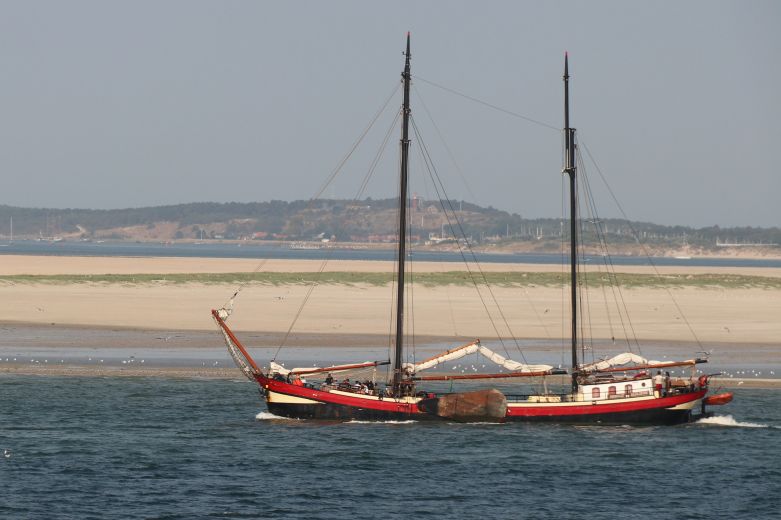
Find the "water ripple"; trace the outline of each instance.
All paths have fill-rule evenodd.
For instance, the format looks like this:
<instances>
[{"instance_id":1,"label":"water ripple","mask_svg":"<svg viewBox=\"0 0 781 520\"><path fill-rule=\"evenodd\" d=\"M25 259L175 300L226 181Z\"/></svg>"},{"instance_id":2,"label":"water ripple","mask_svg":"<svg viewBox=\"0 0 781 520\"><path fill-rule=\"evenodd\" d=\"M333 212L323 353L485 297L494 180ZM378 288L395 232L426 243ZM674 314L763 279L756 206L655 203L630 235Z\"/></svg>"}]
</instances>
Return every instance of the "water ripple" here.
<instances>
[{"instance_id":1,"label":"water ripple","mask_svg":"<svg viewBox=\"0 0 781 520\"><path fill-rule=\"evenodd\" d=\"M0 518L254 518L272 517L312 519L375 516L421 518L582 518L587 510L589 518L764 518L776 513L769 496L779 496L781 453L767 448L778 444L781 421L776 392L755 389L739 390L729 414L678 427L578 427L554 425L330 422L316 423L278 418L261 409L252 385L223 381L172 381L149 378L37 378L11 376L0 379L0 448L11 450L12 457L0 459Z\"/></svg>"}]
</instances>

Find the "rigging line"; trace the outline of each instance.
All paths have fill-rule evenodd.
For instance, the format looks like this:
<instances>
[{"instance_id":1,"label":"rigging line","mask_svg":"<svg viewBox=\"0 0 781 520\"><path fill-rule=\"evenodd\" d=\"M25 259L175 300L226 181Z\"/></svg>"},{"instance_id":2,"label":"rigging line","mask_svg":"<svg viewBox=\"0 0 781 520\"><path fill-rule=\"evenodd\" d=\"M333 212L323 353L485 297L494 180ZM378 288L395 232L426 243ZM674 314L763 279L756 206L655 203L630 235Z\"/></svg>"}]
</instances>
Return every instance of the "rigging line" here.
<instances>
[{"instance_id":1,"label":"rigging line","mask_svg":"<svg viewBox=\"0 0 781 520\"><path fill-rule=\"evenodd\" d=\"M444 146L450 155L453 162L466 187L473 199L477 199L474 195L463 177L462 172L457 163L450 149L444 139L429 110L421 98L420 100L425 112L426 112L440 137ZM528 295L528 292L525 291L525 295L527 296L527 300L531 307L538 321L541 325L547 337L550 338L550 334L540 316L538 311ZM456 221L457 222L463 236L466 239L465 233L450 201L449 196L447 199ZM479 269L479 264L477 261L476 257L467 242L467 247L471 252L475 262ZM432 166L433 168L433 161L431 159L426 148L426 153L431 161ZM486 286L490 288L490 287L486 279ZM422 147L426 144L421 141ZM444 193L444 185L442 185L443 191ZM438 172L436 177L439 179ZM420 96L416 89L416 93ZM436 173L436 168L434 168L434 169ZM451 232L452 230L452 224L451 226ZM440 184L442 184L440 179ZM484 274L483 277L485 279Z\"/></svg>"},{"instance_id":2,"label":"rigging line","mask_svg":"<svg viewBox=\"0 0 781 520\"><path fill-rule=\"evenodd\" d=\"M340 172L343 167L366 136L384 111L400 87L398 82L379 110L375 114L373 118L352 146L348 152L340 161L327 178L316 193L310 200L317 200L329 186Z\"/></svg>"},{"instance_id":3,"label":"rigging line","mask_svg":"<svg viewBox=\"0 0 781 520\"><path fill-rule=\"evenodd\" d=\"M588 339L589 343L588 348L591 350L593 359L593 329L590 305L590 298L589 275L586 264L585 223L585 219L579 218L578 225L581 239L579 245L580 249L579 258L583 258L584 262L578 265L579 277L581 288L579 292L579 304L581 312L581 325L582 359L585 360L585 353L587 349L587 338L586 331L587 329L589 334ZM581 182L577 182L577 192L579 198Z\"/></svg>"},{"instance_id":4,"label":"rigging line","mask_svg":"<svg viewBox=\"0 0 781 520\"><path fill-rule=\"evenodd\" d=\"M632 232L635 239L641 246L658 280L662 281L662 277L656 265L653 261L645 244L639 240L639 236L624 210L607 181L601 169L586 144L582 142L588 156L594 165L599 175L609 192L613 200L626 221ZM668 286L666 284L662 284L675 306L698 346L698 348L703 346L694 330Z\"/></svg>"},{"instance_id":5,"label":"rigging line","mask_svg":"<svg viewBox=\"0 0 781 520\"><path fill-rule=\"evenodd\" d=\"M432 178L451 232L455 236L454 228L444 203L446 201L463 237L466 242L466 235L458 217L446 192L443 184L434 165L425 143L422 139L414 118L411 118L414 130L420 144L421 151L424 155L424 160L429 174ZM480 267L475 254L467 242L465 243L489 293L508 331L525 363L527 363L524 355L501 308L485 275ZM486 304L460 243L456 239L456 244L460 254L483 305L494 330L506 354L510 357L501 335ZM444 199L439 193L439 188L441 188Z\"/></svg>"},{"instance_id":6,"label":"rigging line","mask_svg":"<svg viewBox=\"0 0 781 520\"><path fill-rule=\"evenodd\" d=\"M583 219L580 214L576 213L576 221L575 223L580 239L577 243L578 251L578 262L576 266L578 277L577 297L578 299L579 321L575 326L579 326L580 354L580 360L581 364L585 364L586 343L586 326L589 322L587 303L584 303L584 298L588 300L588 276L585 267L585 262L586 258L585 253ZM580 201L580 192L581 188L580 175L576 175L575 180L575 195L576 201Z\"/></svg>"},{"instance_id":7,"label":"rigging line","mask_svg":"<svg viewBox=\"0 0 781 520\"><path fill-rule=\"evenodd\" d=\"M605 309L605 315L607 319L612 342L615 344L615 331L611 314L606 287L605 278L602 278L602 264L604 262L606 279L608 283L612 286L607 260L608 252L606 240L601 229L601 222L596 215L593 220L595 229L599 242L600 248L602 252L602 263L596 263L598 276L600 277L600 286L602 294L602 299ZM580 167L584 174L584 184L586 188L589 212L593 214L596 213L593 195L587 175L585 175L585 169L581 163ZM627 340L629 346L628 336L624 327L624 333ZM629 349L631 353L631 345Z\"/></svg>"},{"instance_id":8,"label":"rigging line","mask_svg":"<svg viewBox=\"0 0 781 520\"><path fill-rule=\"evenodd\" d=\"M625 314L639 353L640 347L631 320L624 296L622 291L621 284L618 280L607 243L607 239L604 235L599 226L595 226L600 240L600 246L604 252L603 261L607 270L608 278L618 314L627 344L630 352L632 351L632 346L630 340L630 335L624 322L624 316ZM597 223L601 222L599 217L585 165L581 154L578 154L577 158L579 166L583 172L583 177L587 190L587 200L590 210L595 216ZM619 293L616 297L616 289Z\"/></svg>"},{"instance_id":9,"label":"rigging line","mask_svg":"<svg viewBox=\"0 0 781 520\"><path fill-rule=\"evenodd\" d=\"M303 301L302 301L292 322L286 332L280 344L271 360L275 361L279 353L284 346L303 311L313 291L318 284L321 276L329 260L322 262L319 270L315 277L315 281L309 285L308 289Z\"/></svg>"},{"instance_id":10,"label":"rigging line","mask_svg":"<svg viewBox=\"0 0 781 520\"><path fill-rule=\"evenodd\" d=\"M444 203L442 193L440 193L440 188L444 189L441 185L441 181L438 185L432 173L433 164L429 163L430 159L425 156L427 152L425 144L420 137L419 130L414 120L415 119L411 119L414 133L421 144L419 150L426 169L431 179L435 191L451 232L455 235L452 223L447 208ZM511 357L504 342L502 335L499 331L482 294L471 269L458 240L456 242L460 255L478 295L491 325L497 336L508 358Z\"/></svg>"},{"instance_id":11,"label":"rigging line","mask_svg":"<svg viewBox=\"0 0 781 520\"><path fill-rule=\"evenodd\" d=\"M590 185L585 170L580 163L578 164L581 174L580 178L583 192L583 198L586 202L586 209L587 219L581 219L580 225L583 238L582 242L583 258L585 258L586 249L585 245L587 226L587 222L590 222L594 228L594 234L598 241L600 249L602 245L599 231L600 223L593 200ZM588 285L588 278L590 275L587 266L584 265L584 283L586 287L585 293L586 305L583 310L587 312L588 329L591 334L590 340L591 344L591 361L594 362L594 351L593 312L590 304L591 298L591 291ZM596 272L597 282L605 296L604 284L602 283L600 263L596 264L597 270ZM612 323L608 312L607 314L608 322L611 326L610 331L612 337Z\"/></svg>"},{"instance_id":12,"label":"rigging line","mask_svg":"<svg viewBox=\"0 0 781 520\"><path fill-rule=\"evenodd\" d=\"M401 111L398 111L392 123L388 129L377 153L374 158L366 175L363 180L355 197L354 196L354 201L359 201L367 188L370 181L386 149L392 134L401 115Z\"/></svg>"},{"instance_id":13,"label":"rigging line","mask_svg":"<svg viewBox=\"0 0 781 520\"><path fill-rule=\"evenodd\" d=\"M231 303L238 295L252 280L253 276L249 276L247 280L239 285L234 293L222 307L224 309L229 309L232 305ZM268 262L269 258L264 258L255 268L250 274L253 275L259 272L265 265Z\"/></svg>"},{"instance_id":14,"label":"rigging line","mask_svg":"<svg viewBox=\"0 0 781 520\"><path fill-rule=\"evenodd\" d=\"M588 218L581 219L580 226L583 238L582 243L582 258L586 258L586 239L588 228L588 223L591 223L594 228L594 235L598 242L600 248L603 246L599 229L600 221L593 200L591 189L585 169L579 161L578 166L580 174L579 179L579 187L582 187L583 198L586 204L586 214ZM594 312L592 311L591 300L593 285L588 285L589 278L593 279L596 275L596 282L600 287L603 294L603 301L607 302L600 263L596 262L596 274L588 269L586 264L583 265L583 279L586 286L585 293L586 304L583 308L586 313L586 317L590 334L591 363L595 361L594 336L594 328L593 324L594 316ZM606 303L606 312L612 339L613 333L609 310Z\"/></svg>"},{"instance_id":15,"label":"rigging line","mask_svg":"<svg viewBox=\"0 0 781 520\"><path fill-rule=\"evenodd\" d=\"M621 325L628 348L631 353L632 349L630 338L630 334L624 321L624 315L630 327L632 337L639 353L642 353L626 302L624 298L622 287L618 279L611 255L610 255L606 237L599 227L597 227L597 232L601 236L600 245L605 253L603 260L606 268L611 289ZM578 151L577 158L580 168L582 169L584 181L587 188L588 202L598 222L600 222L597 208L590 185L587 171L582 155Z\"/></svg>"},{"instance_id":16,"label":"rigging line","mask_svg":"<svg viewBox=\"0 0 781 520\"><path fill-rule=\"evenodd\" d=\"M411 351L412 362L415 363L416 357L415 328L414 299L414 280L413 263L409 261L406 265L407 267L409 284L408 282L409 291L407 291L407 306L408 312L404 313L407 319L407 330L409 330L408 335ZM407 238L410 243L410 247L408 247L407 251L412 252L411 246L412 226L411 219L407 218L407 225L408 229ZM408 207L408 212L411 210Z\"/></svg>"},{"instance_id":17,"label":"rigging line","mask_svg":"<svg viewBox=\"0 0 781 520\"><path fill-rule=\"evenodd\" d=\"M326 257L321 264L313 282L309 287L304 299L301 304L294 318L274 355L273 360L275 360L277 355L284 346L297 322L320 279L334 251L329 249ZM385 109L393 96L399 88L397 85L383 106L377 113L372 121L347 155L332 174L328 181L309 202L310 206L317 200L346 162ZM379 150L375 156L365 177L353 201L354 202L358 200L365 190L372 175L376 169L389 140L389 137L395 127L399 117L399 112L388 130Z\"/></svg>"},{"instance_id":18,"label":"rigging line","mask_svg":"<svg viewBox=\"0 0 781 520\"><path fill-rule=\"evenodd\" d=\"M420 102L420 103L432 124L438 135L455 168L474 203L478 201L466 179L461 168L455 158L455 156L445 140L443 135L439 127L434 120L432 115L419 92L413 84L413 88Z\"/></svg>"},{"instance_id":19,"label":"rigging line","mask_svg":"<svg viewBox=\"0 0 781 520\"><path fill-rule=\"evenodd\" d=\"M413 76L413 78L456 95L506 114L526 121L559 132L562 130L555 126L531 118L510 110L506 109L455 90L417 76Z\"/></svg>"},{"instance_id":20,"label":"rigging line","mask_svg":"<svg viewBox=\"0 0 781 520\"><path fill-rule=\"evenodd\" d=\"M397 82L394 88L381 107L375 114L370 122L355 142L349 151L342 159L332 171L316 193L309 201L308 207L311 207L312 203L317 200L333 181L346 163L374 125L386 108L400 87L400 83ZM248 285L249 281L240 285L226 304L227 305ZM264 259L252 272L252 275L260 271L268 259Z\"/></svg>"}]
</instances>

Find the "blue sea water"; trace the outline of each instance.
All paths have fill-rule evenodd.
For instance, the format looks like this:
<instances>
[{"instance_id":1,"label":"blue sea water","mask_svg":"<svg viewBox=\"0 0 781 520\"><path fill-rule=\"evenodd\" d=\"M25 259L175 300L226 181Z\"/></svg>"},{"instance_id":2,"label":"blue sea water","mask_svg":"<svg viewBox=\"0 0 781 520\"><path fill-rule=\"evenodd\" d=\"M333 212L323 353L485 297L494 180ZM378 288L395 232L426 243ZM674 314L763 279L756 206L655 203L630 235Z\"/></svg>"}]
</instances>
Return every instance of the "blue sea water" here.
<instances>
[{"instance_id":1,"label":"blue sea water","mask_svg":"<svg viewBox=\"0 0 781 520\"><path fill-rule=\"evenodd\" d=\"M431 518L748 519L778 517L781 488L781 412L777 390L738 389L735 400L710 421L672 427L588 427L512 424L345 423L278 420L266 412L252 383L244 381L149 378L55 377L1 375L0 380L0 450L11 450L0 458L0 518L51 519L153 518L164 519L221 518L291 518L300 519Z\"/></svg>"},{"instance_id":2,"label":"blue sea water","mask_svg":"<svg viewBox=\"0 0 781 520\"><path fill-rule=\"evenodd\" d=\"M209 242L201 244L188 243L108 242L53 242L24 240L2 245L0 255L13 254L67 256L190 257L217 258L325 259L340 260L377 260L390 261L395 258L395 250L334 248L314 249L292 249L288 246L261 242L231 243ZM740 267L755 267L776 268L781 267L781 260L774 259L726 258L706 258L702 257L682 258L663 257L625 256L616 255L610 258L615 265L646 265L669 266ZM507 263L558 264L562 262L561 254L519 253L481 253L476 255L480 263ZM448 262L462 263L462 257L458 252L436 251L409 251L410 257L417 261ZM584 254L582 261L603 264L602 257Z\"/></svg>"}]
</instances>

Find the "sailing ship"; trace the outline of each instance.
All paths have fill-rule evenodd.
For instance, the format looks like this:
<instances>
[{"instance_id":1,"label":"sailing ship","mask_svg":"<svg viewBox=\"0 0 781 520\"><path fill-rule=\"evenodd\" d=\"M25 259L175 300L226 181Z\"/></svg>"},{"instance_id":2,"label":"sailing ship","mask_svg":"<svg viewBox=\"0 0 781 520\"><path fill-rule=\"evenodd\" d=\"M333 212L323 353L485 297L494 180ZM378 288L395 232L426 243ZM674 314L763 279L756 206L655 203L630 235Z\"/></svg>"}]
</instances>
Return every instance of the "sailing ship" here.
<instances>
[{"instance_id":1,"label":"sailing ship","mask_svg":"<svg viewBox=\"0 0 781 520\"><path fill-rule=\"evenodd\" d=\"M267 368L259 367L227 322L233 309L232 304L211 312L235 363L248 378L257 383L271 413L281 417L328 420L431 420L465 422L476 421L502 422L527 421L597 424L682 424L705 412L705 404L725 404L731 400L732 394L708 395L710 374L698 375L696 367L708 359L702 358L671 362L652 361L633 353L624 353L602 361L584 364L578 355L579 345L578 219L576 141L575 129L570 127L568 55L564 64L564 137L566 153L563 173L569 177L570 247L571 362L569 370L546 365L532 365L515 361L493 351L478 340L449 350L418 363L404 363L405 277L407 219L411 59L410 38L407 34L402 91L401 124L395 326L392 359L352 364L288 369L272 360ZM471 380L522 380L526 378L548 378L553 376L569 379L565 390L558 393L547 390L528 395L508 395L496 388L457 392L436 393L422 387L425 382ZM502 372L450 375L425 375L425 371L473 354L478 354L500 366ZM355 385L335 382L333 375L390 365L384 390L372 383ZM689 367L690 377L662 381L661 370L672 367ZM304 377L321 380L326 373L326 378L316 384L302 382Z\"/></svg>"}]
</instances>

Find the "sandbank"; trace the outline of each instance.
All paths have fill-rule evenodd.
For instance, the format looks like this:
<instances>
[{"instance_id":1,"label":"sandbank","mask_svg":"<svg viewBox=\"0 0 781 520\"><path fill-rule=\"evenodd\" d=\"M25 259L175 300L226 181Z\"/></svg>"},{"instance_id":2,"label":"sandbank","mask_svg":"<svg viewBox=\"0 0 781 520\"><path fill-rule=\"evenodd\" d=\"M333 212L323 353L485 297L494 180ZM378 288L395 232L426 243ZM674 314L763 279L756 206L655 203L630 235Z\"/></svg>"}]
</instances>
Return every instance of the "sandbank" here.
<instances>
[{"instance_id":1,"label":"sandbank","mask_svg":"<svg viewBox=\"0 0 781 520\"><path fill-rule=\"evenodd\" d=\"M781 340L781 290L764 288L640 287L623 289L617 296L625 303L628 314L616 306L611 291L592 290L588 295L590 312L584 316L593 337L620 342L626 337L643 341L683 341L736 344L778 344ZM0 323L132 329L151 331L214 331L210 310L225 305L237 287L232 284L129 284L93 283L33 284L7 282L0 284ZM569 310L565 288L541 286L517 287L497 286L488 291L460 285L416 286L408 326L418 337L462 339L509 337L555 340L569 334L566 323ZM364 337L387 338L391 330L391 287L363 284L318 285L291 332L302 337ZM251 259L79 257L7 255L0 260L0 275L38 274L229 273L255 271L260 261ZM255 331L276 338L286 334L310 288L302 284L269 285L252 283L239 294L230 324L238 333ZM658 267L660 274L726 273L781 278L781 268L686 267ZM272 272L317 272L323 262L308 260L267 260L262 270ZM377 272L389 269L391 262L341 260L328 262L328 271L357 272ZM481 264L486 272L560 272L559 265ZM415 272L440 272L464 269L462 264L439 262L416 262ZM653 268L642 266L618 266L618 272L653 273ZM502 309L501 314L493 301L494 297Z\"/></svg>"}]
</instances>

